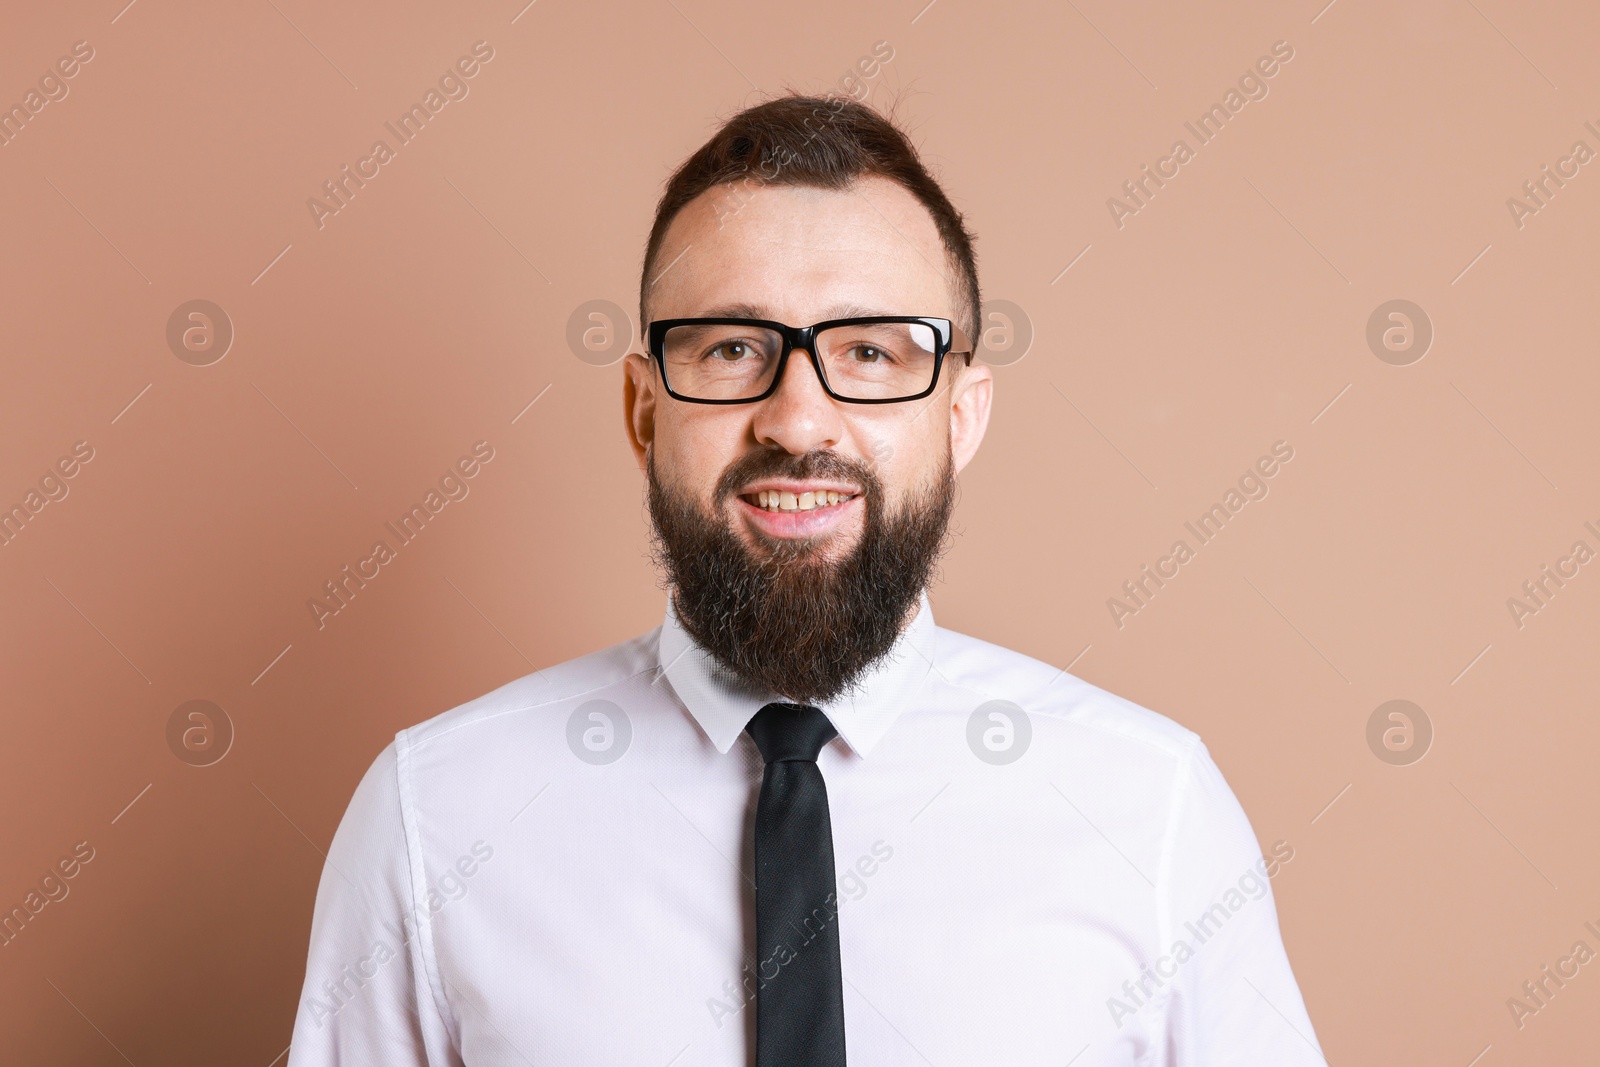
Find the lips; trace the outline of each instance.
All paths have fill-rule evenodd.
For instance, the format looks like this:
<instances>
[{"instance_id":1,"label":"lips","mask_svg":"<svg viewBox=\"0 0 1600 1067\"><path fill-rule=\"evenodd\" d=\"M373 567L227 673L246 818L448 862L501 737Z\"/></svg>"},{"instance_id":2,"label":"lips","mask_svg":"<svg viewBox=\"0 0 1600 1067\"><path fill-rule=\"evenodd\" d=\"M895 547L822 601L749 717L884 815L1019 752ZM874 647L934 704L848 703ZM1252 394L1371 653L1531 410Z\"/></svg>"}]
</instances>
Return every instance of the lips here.
<instances>
[{"instance_id":1,"label":"lips","mask_svg":"<svg viewBox=\"0 0 1600 1067\"><path fill-rule=\"evenodd\" d=\"M790 490L759 490L753 494L743 494L737 497L734 506L752 528L770 537L785 539L815 538L843 528L857 516L864 504L860 496L825 490L808 490L797 494ZM818 502L826 501L831 492L839 497L835 502ZM802 500L808 497L810 506L802 506ZM785 496L790 502L785 508Z\"/></svg>"}]
</instances>

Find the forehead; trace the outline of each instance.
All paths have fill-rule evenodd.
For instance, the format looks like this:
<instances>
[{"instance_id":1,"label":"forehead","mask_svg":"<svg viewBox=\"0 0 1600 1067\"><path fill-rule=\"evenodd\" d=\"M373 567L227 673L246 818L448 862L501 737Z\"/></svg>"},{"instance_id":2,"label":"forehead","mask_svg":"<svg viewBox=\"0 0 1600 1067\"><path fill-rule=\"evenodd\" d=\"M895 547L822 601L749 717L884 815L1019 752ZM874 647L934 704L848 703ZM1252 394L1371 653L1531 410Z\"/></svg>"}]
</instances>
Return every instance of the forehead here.
<instances>
[{"instance_id":1,"label":"forehead","mask_svg":"<svg viewBox=\"0 0 1600 1067\"><path fill-rule=\"evenodd\" d=\"M734 314L778 319L798 326L828 318L873 314L920 314L955 318L953 278L948 258L930 212L903 186L878 176L865 176L843 190L733 183L710 189L685 206L670 225L653 268L656 274L647 291L648 312L655 318Z\"/></svg>"}]
</instances>

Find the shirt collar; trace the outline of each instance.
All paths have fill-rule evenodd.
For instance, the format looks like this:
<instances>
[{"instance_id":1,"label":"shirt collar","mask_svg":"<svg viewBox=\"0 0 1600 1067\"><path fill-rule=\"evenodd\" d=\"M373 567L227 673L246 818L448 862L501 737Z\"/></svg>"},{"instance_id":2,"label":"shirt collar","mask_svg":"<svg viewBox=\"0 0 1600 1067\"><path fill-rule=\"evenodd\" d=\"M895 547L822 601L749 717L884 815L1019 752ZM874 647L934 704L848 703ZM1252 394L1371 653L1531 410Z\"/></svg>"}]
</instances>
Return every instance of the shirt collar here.
<instances>
[{"instance_id":1,"label":"shirt collar","mask_svg":"<svg viewBox=\"0 0 1600 1067\"><path fill-rule=\"evenodd\" d=\"M818 704L852 751L865 757L899 717L932 669L935 631L931 605L924 590L916 614L887 653L865 671L854 688L833 701ZM659 645L660 668L681 701L720 753L728 753L754 714L767 703L786 699L780 695L747 686L732 678L682 627L669 594Z\"/></svg>"}]
</instances>

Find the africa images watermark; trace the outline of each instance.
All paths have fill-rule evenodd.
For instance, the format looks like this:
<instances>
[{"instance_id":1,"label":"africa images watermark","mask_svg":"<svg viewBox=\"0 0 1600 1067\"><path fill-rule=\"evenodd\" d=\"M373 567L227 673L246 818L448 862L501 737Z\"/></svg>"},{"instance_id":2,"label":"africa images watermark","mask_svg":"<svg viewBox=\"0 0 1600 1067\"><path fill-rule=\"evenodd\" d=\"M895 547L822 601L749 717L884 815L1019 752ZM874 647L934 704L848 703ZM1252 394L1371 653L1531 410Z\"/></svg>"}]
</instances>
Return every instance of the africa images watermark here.
<instances>
[{"instance_id":1,"label":"africa images watermark","mask_svg":"<svg viewBox=\"0 0 1600 1067\"><path fill-rule=\"evenodd\" d=\"M23 898L23 902L0 914L0 947L7 947L49 904L64 901L70 892L69 880L79 874L83 866L92 861L97 853L88 841L81 841L74 845L71 854L58 859L39 880L38 888L30 890Z\"/></svg>"},{"instance_id":2,"label":"africa images watermark","mask_svg":"<svg viewBox=\"0 0 1600 1067\"><path fill-rule=\"evenodd\" d=\"M71 491L69 483L95 456L95 449L86 439L74 443L70 455L62 455L38 480L38 487L28 489L19 502L8 507L0 505L0 547L8 546L49 503L63 501Z\"/></svg>"},{"instance_id":3,"label":"africa images watermark","mask_svg":"<svg viewBox=\"0 0 1600 1067\"><path fill-rule=\"evenodd\" d=\"M1165 982L1175 977L1182 966L1189 960L1236 915L1252 902L1261 900L1270 893L1270 882L1295 856L1294 848L1285 841L1279 839L1270 850L1271 860L1264 855L1242 873L1234 885L1223 892L1220 899L1194 919L1186 922L1185 927L1192 940L1181 938L1174 942L1169 952L1143 967L1137 981L1131 979L1124 982L1122 988L1123 997L1112 996L1107 999L1107 1008L1116 1027L1120 1030L1125 1020L1153 1001Z\"/></svg>"},{"instance_id":4,"label":"africa images watermark","mask_svg":"<svg viewBox=\"0 0 1600 1067\"><path fill-rule=\"evenodd\" d=\"M481 66L495 59L495 50L486 41L480 40L472 46L470 55L462 56L438 78L437 88L430 87L420 102L415 103L397 119L383 124L397 142L393 148L385 139L378 139L372 145L368 155L358 159L353 170L349 164L342 165L339 176L322 183L326 199L311 196L306 203L317 229L323 230L327 218L348 207L358 191L381 173L381 168L397 157L397 148L410 143L450 102L464 100L470 92L469 81L480 73Z\"/></svg>"},{"instance_id":5,"label":"africa images watermark","mask_svg":"<svg viewBox=\"0 0 1600 1067\"><path fill-rule=\"evenodd\" d=\"M387 936L376 939L365 954L338 967L333 978L323 979L320 996L307 994L306 1005L309 1016L319 1029L356 998L377 975L382 967L397 957L417 933L417 922L425 905L428 916L435 915L450 903L463 899L468 893L468 882L494 854L494 848L480 839L440 875L428 889L425 900L417 905L412 915L402 914L398 923L386 920L381 924Z\"/></svg>"},{"instance_id":6,"label":"africa images watermark","mask_svg":"<svg viewBox=\"0 0 1600 1067\"><path fill-rule=\"evenodd\" d=\"M1294 449L1287 441L1279 440L1273 444L1270 455L1263 455L1238 479L1237 488L1230 487L1220 500L1192 521L1183 523L1196 542L1193 547L1183 537L1174 542L1167 554L1156 560L1154 566L1145 563L1137 577L1123 582L1124 597L1112 596L1105 601L1112 620L1120 631L1126 619L1146 608L1157 592L1179 574L1182 566L1195 558L1198 548L1211 542L1249 502L1265 499L1270 490L1269 482L1294 456Z\"/></svg>"},{"instance_id":7,"label":"africa images watermark","mask_svg":"<svg viewBox=\"0 0 1600 1067\"><path fill-rule=\"evenodd\" d=\"M804 936L793 945L781 941L773 946L771 952L753 968L747 963L742 967L740 983L730 978L724 982L722 996L707 997L706 1006L716 1027L720 1029L754 1000L758 989L763 988L778 976L783 966L791 962L837 917L840 905L846 900L858 901L868 893L868 880L895 855L892 847L880 839L871 844L869 854L863 854L837 877L838 890L831 894L805 919L803 931L796 927L796 933Z\"/></svg>"},{"instance_id":8,"label":"africa images watermark","mask_svg":"<svg viewBox=\"0 0 1600 1067\"><path fill-rule=\"evenodd\" d=\"M1284 39L1273 43L1270 55L1263 55L1238 78L1237 87L1229 87L1220 101L1199 115L1195 121L1182 124L1196 140L1194 147L1181 137L1173 142L1168 154L1158 159L1154 165L1142 165L1139 177L1124 182L1122 187L1125 199L1112 195L1106 202L1111 221L1119 230L1124 228L1127 218L1139 213L1165 184L1179 175L1182 166L1194 159L1200 148L1210 143L1249 102L1264 100L1269 94L1269 82L1295 55L1293 47Z\"/></svg>"},{"instance_id":9,"label":"africa images watermark","mask_svg":"<svg viewBox=\"0 0 1600 1067\"><path fill-rule=\"evenodd\" d=\"M812 116L803 121L810 133L806 141L813 139L819 130L830 124L844 106L845 100L864 101L870 96L871 88L869 84L896 55L888 40L880 40L874 44L871 52L859 57L855 66L839 77L836 88L830 88L824 97L826 107L814 109ZM765 154L756 168L757 176L752 176L747 166L745 176L720 196L711 206L717 215L719 229L742 209L762 186L774 180L781 171L793 161L795 153L786 146ZM819 123L817 129L812 128L813 118Z\"/></svg>"},{"instance_id":10,"label":"africa images watermark","mask_svg":"<svg viewBox=\"0 0 1600 1067\"><path fill-rule=\"evenodd\" d=\"M1524 1029L1528 1018L1540 1013L1569 981L1577 977L1583 965L1595 958L1595 950L1581 939L1573 943L1570 953L1557 959L1553 968L1548 964L1541 966L1538 978L1525 981L1522 986L1522 995L1507 998L1506 1006L1518 1030ZM1591 934L1600 939L1600 929L1591 921L1586 921L1583 926Z\"/></svg>"},{"instance_id":11,"label":"africa images watermark","mask_svg":"<svg viewBox=\"0 0 1600 1067\"><path fill-rule=\"evenodd\" d=\"M1582 566L1596 558L1596 551L1584 539L1573 542L1568 554L1556 558L1553 568L1550 564L1542 564L1538 575L1522 583L1522 597L1514 596L1507 598L1506 605L1516 629L1524 629L1526 618L1538 614L1566 583L1579 575ZM1600 541L1600 531L1593 521L1586 521L1583 526Z\"/></svg>"},{"instance_id":12,"label":"africa images watermark","mask_svg":"<svg viewBox=\"0 0 1600 1067\"><path fill-rule=\"evenodd\" d=\"M1547 164L1541 165L1539 177L1525 181L1522 186L1523 197L1509 196L1505 202L1517 230L1523 229L1528 218L1535 215L1545 208L1567 181L1578 176L1582 167L1596 158L1596 151L1581 139L1576 139L1566 155L1556 159L1554 170ZM1600 141L1600 129L1590 119L1583 126Z\"/></svg>"},{"instance_id":13,"label":"africa images watermark","mask_svg":"<svg viewBox=\"0 0 1600 1067\"><path fill-rule=\"evenodd\" d=\"M71 91L68 81L80 73L82 66L95 59L95 50L85 39L73 43L70 54L62 56L37 79L37 88L28 88L19 101L0 111L0 147L9 146L45 108L48 104L65 100Z\"/></svg>"},{"instance_id":14,"label":"africa images watermark","mask_svg":"<svg viewBox=\"0 0 1600 1067\"><path fill-rule=\"evenodd\" d=\"M437 488L430 488L421 501L393 521L386 521L383 526L395 539L395 547L383 539L375 541L368 555L352 565L346 564L335 579L324 581L325 599L314 596L307 600L307 607L320 630L326 626L327 620L347 608L360 590L382 573L382 567L398 558L398 548L411 543L451 502L464 500L470 493L470 480L479 474L483 466L495 458L495 450L487 440L480 440L473 445L471 454L460 457L439 479Z\"/></svg>"}]
</instances>

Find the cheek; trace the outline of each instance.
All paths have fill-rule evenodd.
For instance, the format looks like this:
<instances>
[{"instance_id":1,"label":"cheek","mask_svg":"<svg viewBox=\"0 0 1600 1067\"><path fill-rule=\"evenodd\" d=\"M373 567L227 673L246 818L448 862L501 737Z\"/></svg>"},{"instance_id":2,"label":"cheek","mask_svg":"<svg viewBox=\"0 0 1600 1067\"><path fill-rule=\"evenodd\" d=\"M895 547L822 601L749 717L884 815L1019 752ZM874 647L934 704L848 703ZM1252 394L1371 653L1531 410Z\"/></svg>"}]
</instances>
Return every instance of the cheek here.
<instances>
[{"instance_id":1,"label":"cheek","mask_svg":"<svg viewBox=\"0 0 1600 1067\"><path fill-rule=\"evenodd\" d=\"M655 440L657 473L664 482L692 495L700 502L707 503L716 484L730 463L742 453L744 422L708 407L708 416L697 413L674 413L674 417L660 426Z\"/></svg>"},{"instance_id":2,"label":"cheek","mask_svg":"<svg viewBox=\"0 0 1600 1067\"><path fill-rule=\"evenodd\" d=\"M862 456L871 463L891 499L898 499L913 487L924 483L933 476L949 446L948 415L936 407L925 411L918 418L913 410L910 418L862 425L857 432Z\"/></svg>"}]
</instances>

